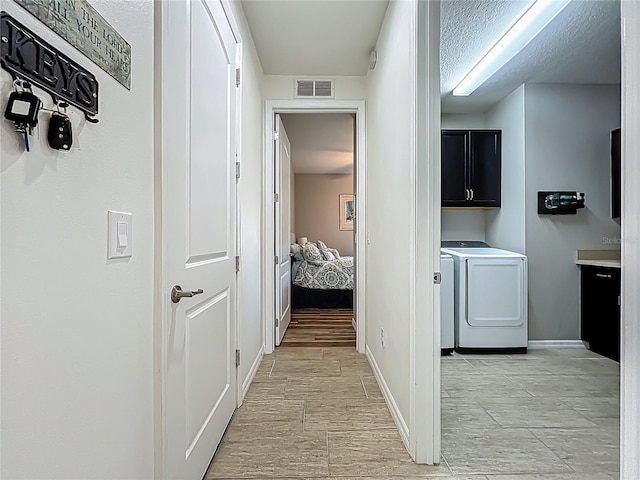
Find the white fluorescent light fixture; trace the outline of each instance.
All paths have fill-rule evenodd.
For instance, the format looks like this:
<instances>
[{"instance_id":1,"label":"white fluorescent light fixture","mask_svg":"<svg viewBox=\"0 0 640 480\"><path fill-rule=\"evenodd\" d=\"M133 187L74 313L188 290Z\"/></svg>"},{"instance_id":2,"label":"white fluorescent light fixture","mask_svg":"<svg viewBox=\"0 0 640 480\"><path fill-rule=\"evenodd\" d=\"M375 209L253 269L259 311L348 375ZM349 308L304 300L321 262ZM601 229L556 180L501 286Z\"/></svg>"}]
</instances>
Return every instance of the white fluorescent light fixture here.
<instances>
[{"instance_id":1,"label":"white fluorescent light fixture","mask_svg":"<svg viewBox=\"0 0 640 480\"><path fill-rule=\"evenodd\" d=\"M453 96L468 96L501 68L528 44L568 5L571 0L538 0L527 10L509 30L489 51L453 90Z\"/></svg>"}]
</instances>

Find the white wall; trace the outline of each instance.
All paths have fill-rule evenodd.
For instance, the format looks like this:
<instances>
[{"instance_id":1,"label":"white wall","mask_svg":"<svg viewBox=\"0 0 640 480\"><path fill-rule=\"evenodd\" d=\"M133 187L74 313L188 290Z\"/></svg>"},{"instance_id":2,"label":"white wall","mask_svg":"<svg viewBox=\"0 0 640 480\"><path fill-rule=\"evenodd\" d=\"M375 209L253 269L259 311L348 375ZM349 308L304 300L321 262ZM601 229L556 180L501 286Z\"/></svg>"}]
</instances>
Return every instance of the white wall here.
<instances>
[{"instance_id":1,"label":"white wall","mask_svg":"<svg viewBox=\"0 0 640 480\"><path fill-rule=\"evenodd\" d=\"M410 302L410 281L412 256L408 241L413 235L411 228L413 222L411 198L415 188L413 181L411 143L411 124L415 99L411 92L411 25L412 2L391 1L377 43L378 60L376 68L368 77L367 144L367 226L370 242L367 247L366 296L367 306L366 346L386 383L404 423L409 421L410 380L409 362L410 340L409 331L411 307ZM385 348L380 344L381 328L385 333Z\"/></svg>"},{"instance_id":2,"label":"white wall","mask_svg":"<svg viewBox=\"0 0 640 480\"><path fill-rule=\"evenodd\" d=\"M26 154L9 121L1 121L1 215L2 229L1 262L2 409L1 413L2 459L0 477L7 479L153 479L153 293L153 216L153 1L91 0L92 4L123 36L132 46L132 87L127 90L14 2L3 2L1 8L97 76L100 94L99 123L75 125L73 150L60 154L46 146L46 113L40 114L40 126L31 140L32 151ZM121 260L107 260L107 213L109 209L133 212L133 257ZM0 71L2 110L11 89L11 79L5 70ZM36 89L48 109L53 105L50 97ZM77 109L71 108L74 118L79 118Z\"/></svg>"},{"instance_id":3,"label":"white wall","mask_svg":"<svg viewBox=\"0 0 640 480\"><path fill-rule=\"evenodd\" d=\"M485 211L486 233L486 241L490 246L525 254L525 198L535 198L531 195L525 196L525 86L522 85L489 111L486 116L488 129L502 129L502 165L501 208ZM530 140L536 142L535 138Z\"/></svg>"},{"instance_id":4,"label":"white wall","mask_svg":"<svg viewBox=\"0 0 640 480\"><path fill-rule=\"evenodd\" d=\"M362 100L367 98L367 78L363 76L361 77L344 76L324 77L315 76L311 77L301 76L287 76L265 75L262 87L263 97L267 100L276 100L295 99L295 79L311 78L316 79L326 78L335 80L334 84L335 100Z\"/></svg>"},{"instance_id":5,"label":"white wall","mask_svg":"<svg viewBox=\"0 0 640 480\"><path fill-rule=\"evenodd\" d=\"M620 126L620 87L609 85L579 85L529 84L525 86L526 170L526 253L529 259L529 339L579 339L579 271L574 262L576 250L617 248L603 242L603 237L620 238L620 226L610 218L610 131ZM537 191L555 189L584 192L586 207L575 215L550 216L537 214Z\"/></svg>"},{"instance_id":6,"label":"white wall","mask_svg":"<svg viewBox=\"0 0 640 480\"><path fill-rule=\"evenodd\" d=\"M339 230L339 216L340 210L339 195L344 194L353 194L354 186L352 174L296 174L295 179L294 203L297 211L296 228L295 232L297 237L306 237L311 241L321 240L331 248L336 248L342 256L353 256L354 248L354 230Z\"/></svg>"},{"instance_id":7,"label":"white wall","mask_svg":"<svg viewBox=\"0 0 640 480\"><path fill-rule=\"evenodd\" d=\"M444 209L441 213L441 236L442 240L474 240L485 241L485 210L456 209ZM442 113L441 118L441 129L482 129L487 128L486 123L486 118L484 113L449 114Z\"/></svg>"},{"instance_id":8,"label":"white wall","mask_svg":"<svg viewBox=\"0 0 640 480\"><path fill-rule=\"evenodd\" d=\"M441 113L441 129L482 129L487 128L486 125L487 120L485 113L464 113L460 114L446 113Z\"/></svg>"},{"instance_id":9,"label":"white wall","mask_svg":"<svg viewBox=\"0 0 640 480\"><path fill-rule=\"evenodd\" d=\"M239 331L241 356L240 371L240 379L244 393L248 387L252 368L261 354L263 345L262 322L261 276L262 252L260 236L254 233L261 231L262 170L263 138L262 121L263 107L261 89L263 74L250 31L240 2L230 2L236 22L241 32L243 42L242 81L241 87L242 97L242 125L240 198L241 222L240 313Z\"/></svg>"},{"instance_id":10,"label":"white wall","mask_svg":"<svg viewBox=\"0 0 640 480\"><path fill-rule=\"evenodd\" d=\"M443 209L441 212L441 240L470 240L485 241L485 210L452 209Z\"/></svg>"}]
</instances>

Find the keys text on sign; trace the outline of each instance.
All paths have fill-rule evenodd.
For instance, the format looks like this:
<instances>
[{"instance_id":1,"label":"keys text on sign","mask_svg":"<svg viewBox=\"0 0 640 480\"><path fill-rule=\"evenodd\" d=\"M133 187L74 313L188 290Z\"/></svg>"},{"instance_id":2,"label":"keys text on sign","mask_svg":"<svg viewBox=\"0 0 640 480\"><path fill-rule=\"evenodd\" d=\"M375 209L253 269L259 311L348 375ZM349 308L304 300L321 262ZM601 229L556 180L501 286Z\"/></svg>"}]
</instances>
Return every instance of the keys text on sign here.
<instances>
[{"instance_id":1,"label":"keys text on sign","mask_svg":"<svg viewBox=\"0 0 640 480\"><path fill-rule=\"evenodd\" d=\"M26 79L50 93L54 99L63 99L84 111L88 117L98 114L98 83L94 75L47 43L4 11L0 14L1 34L1 55L0 60L2 67L12 73L14 77Z\"/></svg>"}]
</instances>

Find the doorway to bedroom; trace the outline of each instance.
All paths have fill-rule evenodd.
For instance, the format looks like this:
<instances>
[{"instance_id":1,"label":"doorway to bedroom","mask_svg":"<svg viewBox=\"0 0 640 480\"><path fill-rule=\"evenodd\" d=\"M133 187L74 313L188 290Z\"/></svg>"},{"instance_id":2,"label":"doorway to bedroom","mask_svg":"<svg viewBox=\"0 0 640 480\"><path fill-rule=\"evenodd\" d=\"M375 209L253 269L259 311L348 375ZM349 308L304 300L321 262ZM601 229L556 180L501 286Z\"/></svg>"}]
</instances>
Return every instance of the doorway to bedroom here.
<instances>
[{"instance_id":1,"label":"doorway to bedroom","mask_svg":"<svg viewBox=\"0 0 640 480\"><path fill-rule=\"evenodd\" d=\"M339 113L298 112L275 114L274 165L274 181L275 189L274 214L275 224L274 249L277 258L275 300L276 314L275 345L285 347L343 347L356 348L356 326L354 313L355 255L355 236L354 167L356 132L356 118L354 113Z\"/></svg>"}]
</instances>

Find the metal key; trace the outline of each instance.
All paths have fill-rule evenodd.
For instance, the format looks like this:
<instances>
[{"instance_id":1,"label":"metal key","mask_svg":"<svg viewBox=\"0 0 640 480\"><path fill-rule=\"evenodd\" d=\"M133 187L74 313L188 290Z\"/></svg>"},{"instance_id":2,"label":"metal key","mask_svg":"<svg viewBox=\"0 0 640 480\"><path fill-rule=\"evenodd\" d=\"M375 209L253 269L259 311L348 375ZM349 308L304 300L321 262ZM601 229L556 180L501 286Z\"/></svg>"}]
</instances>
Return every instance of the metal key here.
<instances>
[{"instance_id":1,"label":"metal key","mask_svg":"<svg viewBox=\"0 0 640 480\"><path fill-rule=\"evenodd\" d=\"M30 151L30 147L28 137L29 132L26 125L16 123L15 126L16 132L22 135L25 147L25 149L28 153Z\"/></svg>"}]
</instances>

